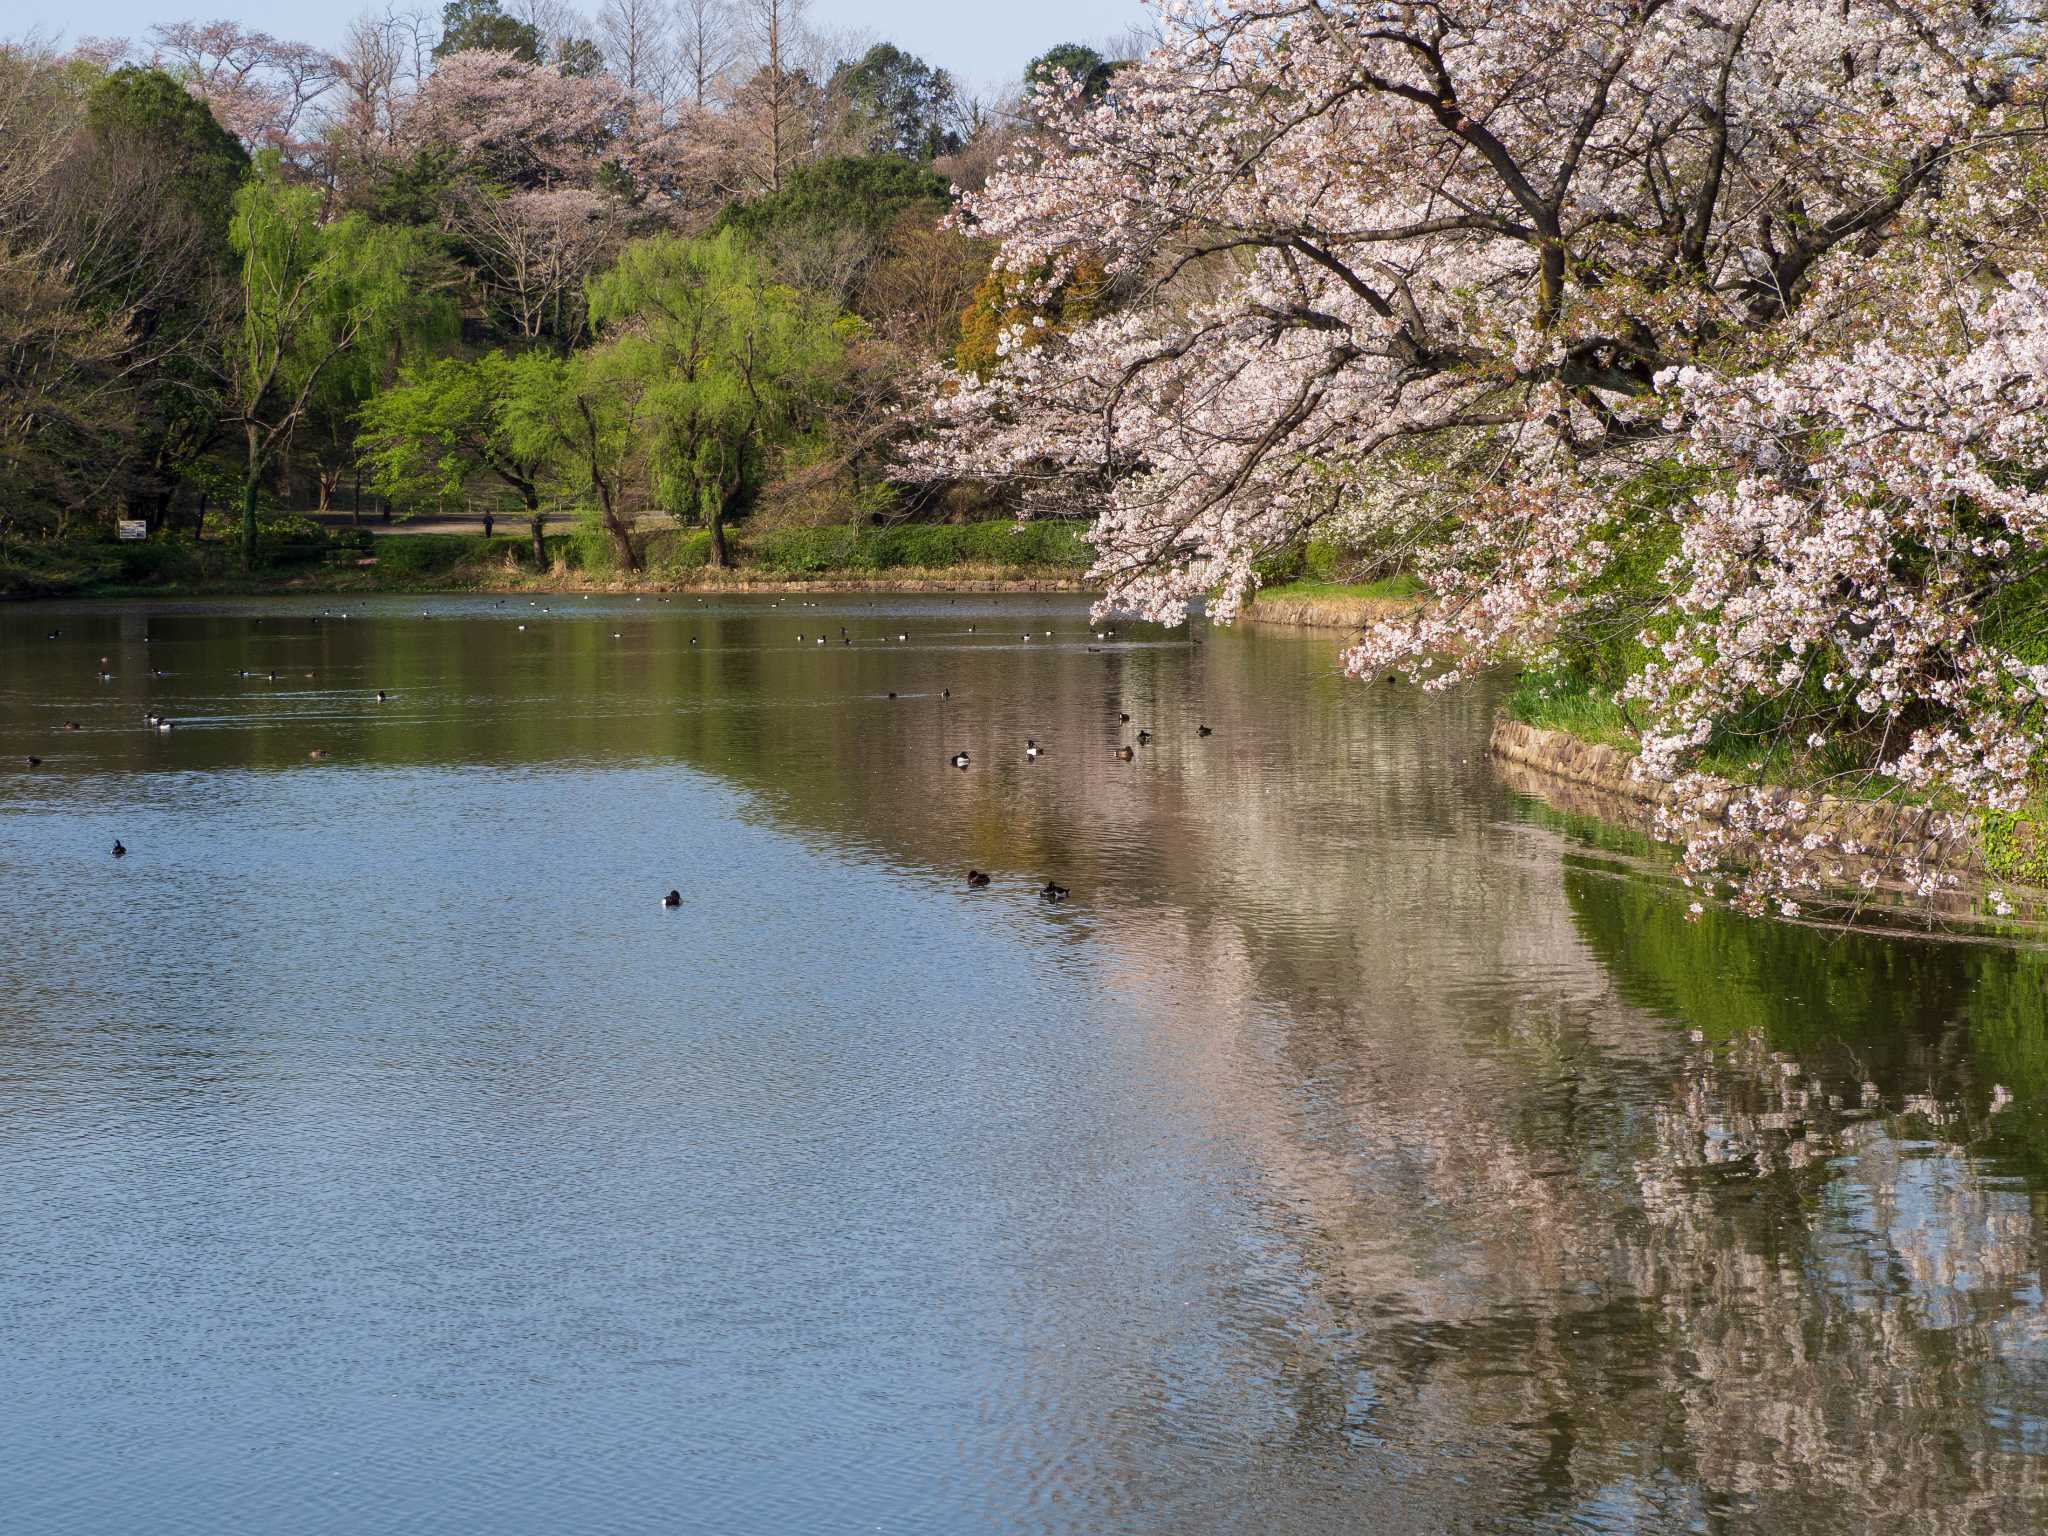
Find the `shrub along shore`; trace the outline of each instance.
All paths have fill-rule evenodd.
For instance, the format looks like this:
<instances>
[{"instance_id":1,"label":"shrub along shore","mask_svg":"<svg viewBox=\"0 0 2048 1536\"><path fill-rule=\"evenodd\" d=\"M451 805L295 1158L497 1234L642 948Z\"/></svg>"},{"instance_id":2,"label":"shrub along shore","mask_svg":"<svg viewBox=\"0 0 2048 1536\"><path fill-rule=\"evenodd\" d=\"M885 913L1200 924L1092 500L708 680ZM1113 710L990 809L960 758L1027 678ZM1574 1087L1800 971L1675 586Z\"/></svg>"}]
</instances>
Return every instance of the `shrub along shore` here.
<instances>
[{"instance_id":1,"label":"shrub along shore","mask_svg":"<svg viewBox=\"0 0 2048 1536\"><path fill-rule=\"evenodd\" d=\"M526 534L382 534L346 528L328 532L299 519L296 527L266 536L264 559L245 572L235 543L162 538L127 543L105 540L0 542L0 599L279 593L540 590L586 591L803 585L855 587L1080 590L1092 554L1075 524L1002 521L884 527L785 528L727 538L734 562L722 569L711 566L709 533L682 528L647 531L638 539L638 569L623 564L607 537L594 530L547 535L538 560Z\"/></svg>"}]
</instances>

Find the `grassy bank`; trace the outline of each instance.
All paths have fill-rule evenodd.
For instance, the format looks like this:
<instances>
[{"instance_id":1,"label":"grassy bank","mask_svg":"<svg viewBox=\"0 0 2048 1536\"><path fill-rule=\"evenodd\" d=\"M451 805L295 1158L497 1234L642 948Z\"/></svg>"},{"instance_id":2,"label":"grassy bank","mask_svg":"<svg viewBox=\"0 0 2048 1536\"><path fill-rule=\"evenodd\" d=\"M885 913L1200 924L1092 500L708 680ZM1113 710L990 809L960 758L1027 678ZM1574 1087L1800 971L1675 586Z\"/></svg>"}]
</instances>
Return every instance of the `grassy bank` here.
<instances>
[{"instance_id":1,"label":"grassy bank","mask_svg":"<svg viewBox=\"0 0 2048 1536\"><path fill-rule=\"evenodd\" d=\"M1243 614L1253 621L1309 627L1352 629L1413 609L1423 588L1405 573L1369 583L1294 581L1262 588Z\"/></svg>"},{"instance_id":2,"label":"grassy bank","mask_svg":"<svg viewBox=\"0 0 2048 1536\"><path fill-rule=\"evenodd\" d=\"M1077 588L1092 556L1073 524L996 522L868 528L840 527L771 530L732 538L734 567L711 569L709 536L700 530L651 530L640 537L641 570L626 569L608 539L591 530L547 536L537 562L530 538L503 534L372 534L348 528L329 535L302 523L287 536L267 540L258 569L244 573L234 544L171 539L140 541L0 542L0 598L286 593L511 590L624 590L781 585L849 585Z\"/></svg>"}]
</instances>

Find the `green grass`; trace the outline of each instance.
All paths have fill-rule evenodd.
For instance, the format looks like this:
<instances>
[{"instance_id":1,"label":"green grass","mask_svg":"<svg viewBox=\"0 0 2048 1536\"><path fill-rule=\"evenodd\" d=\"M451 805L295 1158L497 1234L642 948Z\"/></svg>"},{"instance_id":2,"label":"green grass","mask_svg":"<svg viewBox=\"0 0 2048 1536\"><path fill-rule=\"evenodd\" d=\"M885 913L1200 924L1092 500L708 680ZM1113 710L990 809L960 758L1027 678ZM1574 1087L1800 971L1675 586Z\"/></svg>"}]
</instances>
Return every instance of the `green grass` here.
<instances>
[{"instance_id":1,"label":"green grass","mask_svg":"<svg viewBox=\"0 0 2048 1536\"><path fill-rule=\"evenodd\" d=\"M1260 588L1259 597L1322 598L1344 600L1401 600L1416 597L1424 591L1422 584L1407 572L1396 574L1367 583L1345 583L1330 581L1301 580L1284 582Z\"/></svg>"},{"instance_id":2,"label":"green grass","mask_svg":"<svg viewBox=\"0 0 2048 1536\"><path fill-rule=\"evenodd\" d=\"M1638 739L1625 714L1607 691L1594 688L1582 680L1554 672L1526 672L1506 706L1511 718L1539 729L1564 731L1585 741L1633 750Z\"/></svg>"},{"instance_id":3,"label":"green grass","mask_svg":"<svg viewBox=\"0 0 2048 1536\"><path fill-rule=\"evenodd\" d=\"M1711 741L1695 761L1697 769L1737 784L1817 788L1867 799L1911 798L1894 786L1869 782L1868 747L1854 740L1831 740L1821 748L1770 746L1756 739L1735 736ZM1564 731L1584 741L1634 752L1638 734L1610 689L1567 671L1531 671L1524 674L1506 706L1510 718L1540 729ZM2014 839L2030 850L2036 846L2021 834Z\"/></svg>"}]
</instances>

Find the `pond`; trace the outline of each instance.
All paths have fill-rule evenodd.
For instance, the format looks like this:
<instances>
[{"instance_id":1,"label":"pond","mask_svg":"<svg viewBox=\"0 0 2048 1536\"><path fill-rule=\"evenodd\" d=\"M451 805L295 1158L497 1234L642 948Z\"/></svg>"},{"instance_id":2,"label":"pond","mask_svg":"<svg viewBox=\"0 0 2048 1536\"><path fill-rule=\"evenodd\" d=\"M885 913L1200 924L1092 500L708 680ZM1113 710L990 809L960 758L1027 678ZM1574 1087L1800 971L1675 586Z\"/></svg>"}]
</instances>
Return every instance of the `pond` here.
<instances>
[{"instance_id":1,"label":"pond","mask_svg":"<svg viewBox=\"0 0 2048 1536\"><path fill-rule=\"evenodd\" d=\"M1500 786L1483 753L1497 695L1346 683L1329 635L1091 628L1076 598L675 595L0 607L0 1337L7 1361L0 1504L18 1533L1135 1532L2025 1530L2048 1512L2048 1323L2040 1284L2048 1167L2048 966L2039 952L1768 925L1719 915L1689 925L1675 888Z\"/></svg>"}]
</instances>

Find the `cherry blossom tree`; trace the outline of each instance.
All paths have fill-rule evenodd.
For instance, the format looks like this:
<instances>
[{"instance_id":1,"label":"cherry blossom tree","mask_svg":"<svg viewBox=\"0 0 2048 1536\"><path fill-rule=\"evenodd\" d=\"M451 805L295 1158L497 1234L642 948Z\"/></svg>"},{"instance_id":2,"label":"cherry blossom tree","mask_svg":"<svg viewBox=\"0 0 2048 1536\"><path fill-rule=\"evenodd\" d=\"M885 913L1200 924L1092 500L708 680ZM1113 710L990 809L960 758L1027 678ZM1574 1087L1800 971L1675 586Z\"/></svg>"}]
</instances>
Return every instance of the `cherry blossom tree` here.
<instances>
[{"instance_id":1,"label":"cherry blossom tree","mask_svg":"<svg viewBox=\"0 0 2048 1536\"><path fill-rule=\"evenodd\" d=\"M421 90L400 137L407 147L453 150L466 177L506 191L533 192L565 188L600 189L639 201L644 212L684 217L717 201L732 178L722 137L691 108L666 121L657 103L606 75L584 77L488 50L467 50L444 59Z\"/></svg>"},{"instance_id":2,"label":"cherry blossom tree","mask_svg":"<svg viewBox=\"0 0 2048 1536\"><path fill-rule=\"evenodd\" d=\"M589 278L617 254L625 222L619 197L573 186L501 193L473 183L457 191L451 214L452 228L473 260L482 286L509 330L525 342L552 336L568 343L584 331L584 287Z\"/></svg>"},{"instance_id":3,"label":"cherry blossom tree","mask_svg":"<svg viewBox=\"0 0 2048 1536\"><path fill-rule=\"evenodd\" d=\"M2039 19L2026 4L1935 0L1476 0L1363 7L1326 0L1232 0L1163 8L1161 46L1103 82L1056 71L1037 88L1037 130L967 204L963 219L1000 241L999 270L1053 295L1087 264L1100 264L1116 302L1105 316L1050 340L1010 326L995 372L943 380L921 473L1015 481L1036 508L1091 509L1105 605L1177 623L1198 596L1227 621L1255 586L1258 560L1323 525L1412 551L1436 598L1418 623L1381 626L1347 657L1361 676L1450 654L1446 683L1506 654L1539 653L1593 604L1618 558L1657 555L1659 599L1631 618L1657 653L1626 701L1643 719L1642 771L1672 783L1696 878L1741 862L1743 900L1792 899L1870 849L1789 846L1800 815L1691 769L1710 741L1767 713L1781 731L1808 670L1850 711L1829 710L1807 735L1856 735L1891 788L1966 808L2009 803L2041 759L2041 702L2026 670L1989 640L1977 605L2028 579L2034 511L1999 496L2048 469L2033 439L1993 425L2041 376L2030 285L2040 243L2027 211L2041 182ZM1931 875L1907 859L1881 870L1925 888Z\"/></svg>"},{"instance_id":4,"label":"cherry blossom tree","mask_svg":"<svg viewBox=\"0 0 2048 1536\"><path fill-rule=\"evenodd\" d=\"M197 22L184 21L152 28L148 62L183 82L213 110L220 123L252 149L272 148L293 156L306 149L316 108L342 77L342 62L316 46L285 40L231 21Z\"/></svg>"}]
</instances>

